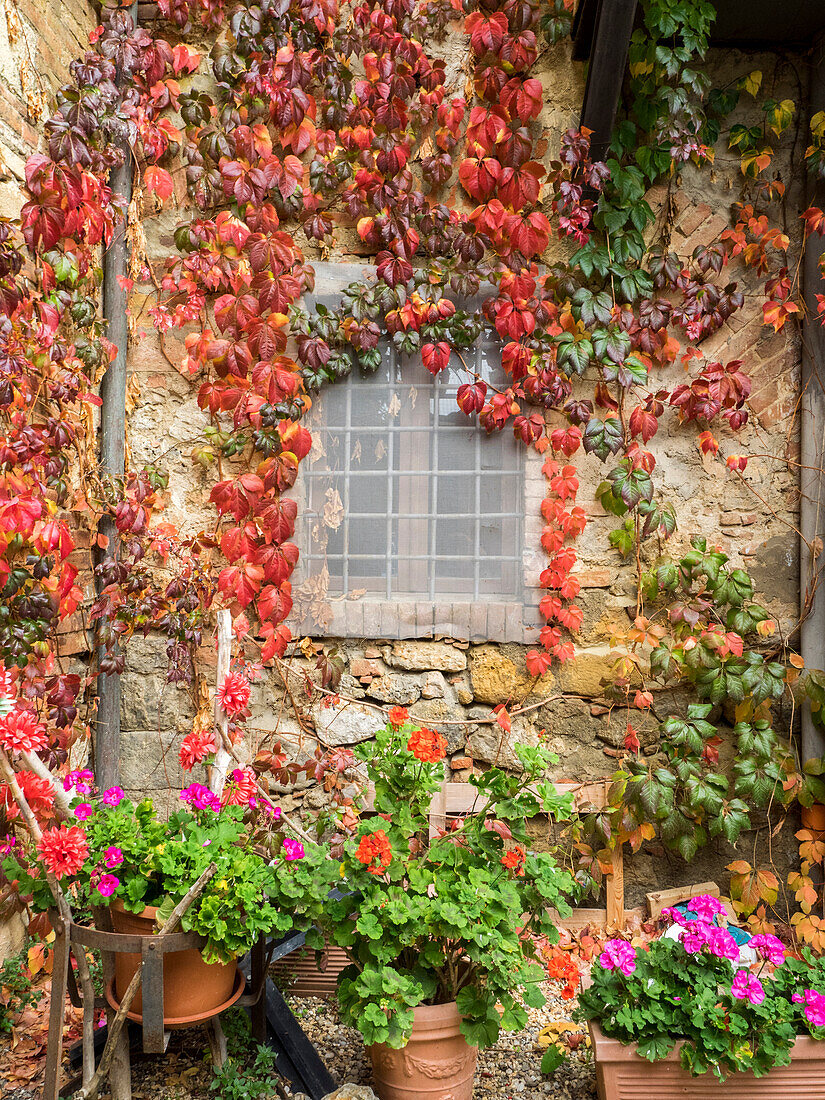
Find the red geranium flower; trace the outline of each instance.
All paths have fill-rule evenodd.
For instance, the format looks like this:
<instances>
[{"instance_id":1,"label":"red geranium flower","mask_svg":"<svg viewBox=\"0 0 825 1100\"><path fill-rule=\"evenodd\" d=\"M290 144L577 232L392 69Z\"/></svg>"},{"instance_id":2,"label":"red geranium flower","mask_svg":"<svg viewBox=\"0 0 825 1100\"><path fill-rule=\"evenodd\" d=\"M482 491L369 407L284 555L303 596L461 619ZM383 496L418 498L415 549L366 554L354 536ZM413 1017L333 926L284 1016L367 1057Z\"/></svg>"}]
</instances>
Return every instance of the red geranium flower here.
<instances>
[{"instance_id":1,"label":"red geranium flower","mask_svg":"<svg viewBox=\"0 0 825 1100\"><path fill-rule=\"evenodd\" d=\"M179 755L181 767L189 772L195 764L202 762L205 758L218 751L218 744L213 730L206 731L193 731L185 737L181 745Z\"/></svg>"},{"instance_id":2,"label":"red geranium flower","mask_svg":"<svg viewBox=\"0 0 825 1100\"><path fill-rule=\"evenodd\" d=\"M580 979L580 972L574 960L567 955L559 954L548 958L546 966L547 974L549 979L563 984L560 994L563 999L572 999L575 995Z\"/></svg>"},{"instance_id":3,"label":"red geranium flower","mask_svg":"<svg viewBox=\"0 0 825 1100\"><path fill-rule=\"evenodd\" d=\"M241 715L245 712L249 702L251 691L250 685L246 677L239 673L228 673L224 679L223 683L217 688L216 697L220 706L228 716L234 716Z\"/></svg>"},{"instance_id":4,"label":"red geranium flower","mask_svg":"<svg viewBox=\"0 0 825 1100\"><path fill-rule=\"evenodd\" d=\"M37 843L37 850L50 872L58 879L67 874L74 875L80 871L88 855L88 847L84 830L78 826L60 826L44 830L41 840Z\"/></svg>"},{"instance_id":5,"label":"red geranium flower","mask_svg":"<svg viewBox=\"0 0 825 1100\"><path fill-rule=\"evenodd\" d=\"M231 774L231 782L225 786L221 796L221 805L249 805L252 800L256 799L257 793L257 784L254 772L247 769L235 769Z\"/></svg>"},{"instance_id":6,"label":"red geranium flower","mask_svg":"<svg viewBox=\"0 0 825 1100\"><path fill-rule=\"evenodd\" d=\"M398 706L392 706L388 713L389 723L396 729L400 728L403 724L409 720L409 715L405 707Z\"/></svg>"},{"instance_id":7,"label":"red geranium flower","mask_svg":"<svg viewBox=\"0 0 825 1100\"><path fill-rule=\"evenodd\" d=\"M48 747L48 739L45 727L39 722L31 712L20 709L16 709L0 721L0 744L8 752L38 752Z\"/></svg>"},{"instance_id":8,"label":"red geranium flower","mask_svg":"<svg viewBox=\"0 0 825 1100\"><path fill-rule=\"evenodd\" d=\"M505 852L500 861L503 867L513 870L516 876L523 876L524 872L525 854L524 849L519 846L515 846L514 848Z\"/></svg>"},{"instance_id":9,"label":"red geranium flower","mask_svg":"<svg viewBox=\"0 0 825 1100\"><path fill-rule=\"evenodd\" d=\"M362 836L354 857L364 864L369 873L380 875L384 873L392 859L392 848L384 830L378 830L371 834Z\"/></svg>"},{"instance_id":10,"label":"red geranium flower","mask_svg":"<svg viewBox=\"0 0 825 1100\"><path fill-rule=\"evenodd\" d=\"M47 780L28 772L18 772L16 777L23 794L32 809L39 818L47 818L53 816L54 796L54 790L51 783ZM0 808L8 820L14 820L19 814L19 809L10 788L4 784L0 786Z\"/></svg>"},{"instance_id":11,"label":"red geranium flower","mask_svg":"<svg viewBox=\"0 0 825 1100\"><path fill-rule=\"evenodd\" d=\"M447 747L447 740L438 732L425 728L413 732L408 742L407 748L418 759L423 762L438 763L444 759Z\"/></svg>"}]
</instances>

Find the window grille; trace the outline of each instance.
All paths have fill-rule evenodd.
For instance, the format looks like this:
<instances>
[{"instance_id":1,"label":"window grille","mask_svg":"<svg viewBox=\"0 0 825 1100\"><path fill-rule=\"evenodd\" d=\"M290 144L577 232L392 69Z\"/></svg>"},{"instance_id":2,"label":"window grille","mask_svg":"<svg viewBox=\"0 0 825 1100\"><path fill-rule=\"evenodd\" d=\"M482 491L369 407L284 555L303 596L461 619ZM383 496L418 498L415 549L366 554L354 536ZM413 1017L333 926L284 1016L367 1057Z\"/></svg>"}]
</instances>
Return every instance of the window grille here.
<instances>
[{"instance_id":1,"label":"window grille","mask_svg":"<svg viewBox=\"0 0 825 1100\"><path fill-rule=\"evenodd\" d=\"M457 387L468 378L454 356L447 370L433 378L417 356L402 356L387 342L379 369L370 375L355 367L350 378L323 388L305 422L313 435L313 449L303 464L296 489L302 495L297 536L301 558L295 579L296 611L302 633L321 626L329 633L382 637L412 637L449 632L458 637L524 640L523 610L526 602L524 553L526 448L508 431L488 435L456 405ZM507 383L500 361L500 344L494 334L482 336L475 348L461 354L466 364L495 387Z\"/></svg>"}]
</instances>

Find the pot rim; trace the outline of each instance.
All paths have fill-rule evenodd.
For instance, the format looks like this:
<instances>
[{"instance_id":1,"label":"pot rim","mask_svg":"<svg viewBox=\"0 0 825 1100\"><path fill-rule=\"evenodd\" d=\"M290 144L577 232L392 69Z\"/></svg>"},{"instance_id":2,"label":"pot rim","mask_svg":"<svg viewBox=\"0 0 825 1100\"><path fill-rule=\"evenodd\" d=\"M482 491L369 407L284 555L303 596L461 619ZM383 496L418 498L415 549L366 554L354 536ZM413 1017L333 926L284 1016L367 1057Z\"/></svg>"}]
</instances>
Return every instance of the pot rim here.
<instances>
[{"instance_id":1,"label":"pot rim","mask_svg":"<svg viewBox=\"0 0 825 1100\"><path fill-rule=\"evenodd\" d=\"M126 909L121 899L116 899L109 904L109 908L125 913L130 917L137 919L141 919L155 921L159 908L156 906L145 906L141 912L136 913Z\"/></svg>"},{"instance_id":2,"label":"pot rim","mask_svg":"<svg viewBox=\"0 0 825 1100\"><path fill-rule=\"evenodd\" d=\"M444 1021L462 1018L457 1007L457 1001L453 1001L432 1005L421 1004L414 1007L414 1014L430 1022Z\"/></svg>"},{"instance_id":3,"label":"pot rim","mask_svg":"<svg viewBox=\"0 0 825 1100\"><path fill-rule=\"evenodd\" d=\"M222 1004L207 1011L180 1017L164 1017L163 1023L165 1028L172 1030L185 1028L212 1018L222 1013L235 1004L244 992L246 986L246 982L242 972L236 967L232 992L229 998ZM113 1010L118 1011L121 1006L115 995L115 977L113 976L105 987L105 997L109 1005ZM126 1013L127 1018L139 1024L143 1024L143 1014L131 1010Z\"/></svg>"},{"instance_id":4,"label":"pot rim","mask_svg":"<svg viewBox=\"0 0 825 1100\"><path fill-rule=\"evenodd\" d=\"M642 1062L647 1061L637 1054L637 1043L625 1043L604 1033L598 1022L591 1020L588 1024L594 1057L594 1061L608 1064L635 1061ZM808 1035L797 1035L791 1051L791 1058L798 1061L825 1061L825 1041L814 1039ZM651 1066L669 1063L679 1062L679 1056L681 1040L677 1040L676 1046L662 1059L647 1064ZM743 1072L743 1077L748 1075Z\"/></svg>"}]
</instances>

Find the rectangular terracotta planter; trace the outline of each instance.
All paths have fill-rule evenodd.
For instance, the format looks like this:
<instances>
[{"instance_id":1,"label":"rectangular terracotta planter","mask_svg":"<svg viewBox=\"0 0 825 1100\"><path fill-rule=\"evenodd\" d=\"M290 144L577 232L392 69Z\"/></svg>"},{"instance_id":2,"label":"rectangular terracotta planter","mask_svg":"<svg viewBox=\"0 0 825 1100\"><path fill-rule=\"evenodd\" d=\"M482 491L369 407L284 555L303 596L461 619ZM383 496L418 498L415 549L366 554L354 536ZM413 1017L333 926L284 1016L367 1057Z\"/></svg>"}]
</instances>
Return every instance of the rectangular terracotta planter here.
<instances>
[{"instance_id":1,"label":"rectangular terracotta planter","mask_svg":"<svg viewBox=\"0 0 825 1100\"><path fill-rule=\"evenodd\" d=\"M599 1100L726 1100L825 1100L825 1042L816 1041L807 1036L796 1038L790 1065L776 1068L764 1077L756 1078L750 1073L732 1075L723 1084L710 1074L694 1078L682 1068L677 1047L662 1061L651 1063L637 1055L635 1045L626 1045L605 1035L596 1023L589 1024L596 1069Z\"/></svg>"}]
</instances>

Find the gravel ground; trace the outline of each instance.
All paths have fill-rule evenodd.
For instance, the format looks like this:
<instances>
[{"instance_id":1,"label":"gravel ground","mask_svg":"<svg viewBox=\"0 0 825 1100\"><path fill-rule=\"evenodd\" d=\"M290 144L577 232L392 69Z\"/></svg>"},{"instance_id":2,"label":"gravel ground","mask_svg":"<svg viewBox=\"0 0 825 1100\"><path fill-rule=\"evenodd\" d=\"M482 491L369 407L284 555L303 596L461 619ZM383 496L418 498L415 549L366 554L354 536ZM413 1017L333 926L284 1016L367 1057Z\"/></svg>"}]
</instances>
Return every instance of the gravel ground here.
<instances>
[{"instance_id":1,"label":"gravel ground","mask_svg":"<svg viewBox=\"0 0 825 1100\"><path fill-rule=\"evenodd\" d=\"M529 1026L520 1034L504 1033L496 1045L479 1054L474 1100L596 1100L595 1075L588 1046L567 1054L566 1060L551 1077L543 1078L540 1072L542 1050L537 1043L538 1032L552 1020L567 1020L574 1002L563 1001L551 984L544 988L548 1003L539 1010L529 1010ZM290 1006L310 1039L315 1043L337 1083L371 1084L371 1071L359 1032L340 1025L337 1007L334 1001L317 998L292 998Z\"/></svg>"},{"instance_id":2,"label":"gravel ground","mask_svg":"<svg viewBox=\"0 0 825 1100\"><path fill-rule=\"evenodd\" d=\"M540 1010L530 1010L528 1028L516 1035L505 1032L497 1045L479 1054L474 1100L596 1100L595 1077L588 1046L567 1054L566 1060L550 1078L541 1078L540 1067L542 1050L537 1043L538 1032L552 1020L567 1020L574 1002L561 1000L553 986L544 987L548 1002ZM173 1032L166 1057L133 1057L133 1100L219 1100L210 1087L212 1071L203 1029ZM371 1084L371 1069L358 1031L341 1026L334 999L291 997L290 1006L310 1039L314 1042L337 1084ZM5 1100L37 1100L40 1088L15 1088L0 1072L0 1099ZM284 1093L274 1087L271 1094L274 1100ZM7 1037L0 1038L0 1054L6 1046Z\"/></svg>"}]
</instances>

